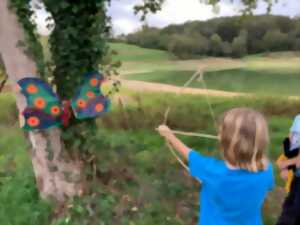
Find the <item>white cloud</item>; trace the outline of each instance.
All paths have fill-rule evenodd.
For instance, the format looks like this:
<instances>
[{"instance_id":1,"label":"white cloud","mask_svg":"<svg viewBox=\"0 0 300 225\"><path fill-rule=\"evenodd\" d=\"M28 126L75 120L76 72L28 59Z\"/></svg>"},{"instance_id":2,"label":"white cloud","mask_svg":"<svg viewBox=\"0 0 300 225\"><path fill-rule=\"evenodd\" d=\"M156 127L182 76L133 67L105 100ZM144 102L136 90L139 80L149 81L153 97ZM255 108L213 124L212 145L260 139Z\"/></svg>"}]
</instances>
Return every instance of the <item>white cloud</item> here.
<instances>
[{"instance_id":1,"label":"white cloud","mask_svg":"<svg viewBox=\"0 0 300 225\"><path fill-rule=\"evenodd\" d=\"M178 24L193 20L207 20L216 17L227 16L231 16L240 14L241 4L239 0L235 0L233 4L230 0L221 0L219 7L220 10L218 14L214 14L212 7L199 2L199 0L166 0L165 4L163 5L162 10L153 15L148 15L147 22L150 26L163 27L172 24ZM122 20L126 20L126 26L114 26L114 33L117 34L125 33L126 34L134 31L142 25L137 16L133 16L133 6L141 0L132 0L118 1L114 0L109 11L109 13L113 21L117 18L119 25ZM300 11L300 7L299 0L280 0L274 6L271 13L278 15L285 15L293 17L299 15ZM262 14L266 13L267 5L264 1L259 1L258 7L255 11L255 14ZM130 31L129 27L133 27Z\"/></svg>"},{"instance_id":2,"label":"white cloud","mask_svg":"<svg viewBox=\"0 0 300 225\"><path fill-rule=\"evenodd\" d=\"M233 15L237 13L232 6L224 3L220 3L220 10L219 14L213 13L213 7L199 2L199 0L184 0L186 1L178 0L167 0L162 10L156 14L149 16L148 21L149 25L154 26L163 27L172 23L176 24L180 24L190 20L206 20L218 16L228 16Z\"/></svg>"},{"instance_id":3,"label":"white cloud","mask_svg":"<svg viewBox=\"0 0 300 225\"><path fill-rule=\"evenodd\" d=\"M114 20L113 21L113 31L117 33L120 31L122 32L120 33L127 33L125 34L138 30L139 26L141 25L137 22L134 22L128 19L116 19Z\"/></svg>"},{"instance_id":4,"label":"white cloud","mask_svg":"<svg viewBox=\"0 0 300 225\"><path fill-rule=\"evenodd\" d=\"M51 31L47 28L47 24L50 22L47 22L47 18L51 15L44 10L46 9L41 9L43 10L37 10L35 13L37 28L38 33L42 34L43 35L49 35Z\"/></svg>"},{"instance_id":5,"label":"white cloud","mask_svg":"<svg viewBox=\"0 0 300 225\"><path fill-rule=\"evenodd\" d=\"M150 14L147 16L146 23L151 26L162 27L166 26L170 24L178 24L183 23L190 20L206 20L218 16L228 16L236 14L236 12L232 6L225 3L221 3L221 11L217 16L213 11L213 7L199 2L199 0L166 0L161 10L155 14ZM117 34L124 33L126 34L132 32L143 25L140 21L138 16L134 15L133 10L133 6L141 2L140 0L132 0L130 1L125 1L124 3L119 1L112 1L111 7L109 9L108 14L112 17L113 27L113 31ZM133 29L128 29L131 27Z\"/></svg>"},{"instance_id":6,"label":"white cloud","mask_svg":"<svg viewBox=\"0 0 300 225\"><path fill-rule=\"evenodd\" d=\"M193 20L205 20L217 17L238 15L241 5L238 0L233 3L228 0L221 0L219 6L220 10L218 14L213 13L213 7L199 2L199 0L166 0L161 10L155 14L149 14L146 21L149 26L162 27L172 24L179 24ZM135 15L134 14L133 6L142 2L142 0L112 0L109 8L108 9L108 15L112 17L113 33L115 34L128 33L136 31L144 24L139 20L139 16ZM280 0L273 8L271 13L278 15L299 16L300 12L300 7L299 0ZM49 15L44 8L36 11L36 19L38 27L38 31L44 35L49 33L49 31L46 27L46 19ZM255 14L262 14L266 12L267 4L261 1L258 5L258 7L255 11Z\"/></svg>"},{"instance_id":7,"label":"white cloud","mask_svg":"<svg viewBox=\"0 0 300 225\"><path fill-rule=\"evenodd\" d=\"M34 10L33 21L35 21L37 27L37 31L38 33L43 35L47 35L51 32L47 27L49 21L46 20L51 16L48 12L47 12L43 3L41 2L43 1L35 0L31 0L30 5L31 3L31 6Z\"/></svg>"}]
</instances>

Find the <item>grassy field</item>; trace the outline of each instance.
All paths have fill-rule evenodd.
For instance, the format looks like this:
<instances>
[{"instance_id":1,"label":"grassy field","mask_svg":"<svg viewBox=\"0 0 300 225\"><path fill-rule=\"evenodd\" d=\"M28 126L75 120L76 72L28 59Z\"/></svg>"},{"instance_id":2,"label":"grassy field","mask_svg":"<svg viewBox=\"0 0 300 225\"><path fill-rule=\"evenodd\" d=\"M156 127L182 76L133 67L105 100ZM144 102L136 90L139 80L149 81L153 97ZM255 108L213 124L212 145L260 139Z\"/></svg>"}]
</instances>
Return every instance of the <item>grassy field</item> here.
<instances>
[{"instance_id":1,"label":"grassy field","mask_svg":"<svg viewBox=\"0 0 300 225\"><path fill-rule=\"evenodd\" d=\"M119 53L115 58L115 60L121 60L122 62L133 61L143 61L164 60L170 60L174 58L174 56L173 56L168 53L164 51L157 50L151 49L146 49L133 45L129 45L118 43L112 43L111 42L110 47L115 50Z\"/></svg>"},{"instance_id":2,"label":"grassy field","mask_svg":"<svg viewBox=\"0 0 300 225\"><path fill-rule=\"evenodd\" d=\"M198 196L199 184L189 176L168 151L155 129L163 120L167 106L171 107L168 123L172 129L213 134L217 133L204 96L180 95L161 93L138 93L123 88L120 94L125 101L124 108L118 104L118 95L113 100L112 112L97 120L99 129L94 143L99 151L96 156L99 177L92 186L96 189L99 197L93 199L94 206L97 210L91 213L85 203L90 201L91 196L87 195L73 202L69 212L60 221L52 221L53 211L50 205L39 198L28 151L29 146L23 133L18 126L15 101L11 93L0 94L0 109L0 217L1 225L150 225L154 224L165 225L196 225L198 217ZM282 63L291 53L245 57L244 61L212 58L207 59L179 61L165 52L148 50L121 44L112 44L121 54L117 57L124 61L121 72L132 79L136 76L142 76L144 80L165 83L168 79L179 86L199 65L208 67L207 82L209 86L224 90L257 92L268 90L268 94L281 92L287 95L297 95L296 84L299 58L295 55L288 61ZM269 148L270 159L274 162L281 152L281 141L286 136L294 116L299 113L300 100L287 100L283 97L232 98L210 97L212 106L218 118L225 111L233 107L247 106L262 111L267 117L271 133L271 144ZM275 166L277 186L268 198L264 208L264 225L274 225L280 211L281 203L285 195L282 189L283 181L279 178L278 171ZM217 141L188 137L181 137L188 145L207 155L221 157ZM287 82L283 76L290 77L291 81ZM267 84L269 80L274 80L273 85ZM283 85L276 90L278 84ZM263 58L265 63L260 63Z\"/></svg>"},{"instance_id":3,"label":"grassy field","mask_svg":"<svg viewBox=\"0 0 300 225\"><path fill-rule=\"evenodd\" d=\"M205 80L209 89L213 89L225 91L254 93L264 95L273 95L296 96L300 95L299 89L300 71L293 71L285 72L269 70L265 70L237 69L225 70L205 73ZM195 71L183 71L163 70L159 70L148 73L140 73L126 76L127 79L137 80L182 86L191 76ZM203 88L203 84L200 82L194 82L189 86L197 88Z\"/></svg>"},{"instance_id":4,"label":"grassy field","mask_svg":"<svg viewBox=\"0 0 300 225\"><path fill-rule=\"evenodd\" d=\"M168 57L162 58L160 53L155 59L152 50L143 49L144 54L151 53L151 60L138 63L132 62L129 56L121 69L125 79L153 82L182 86L189 78L193 74L197 68L204 68L208 71L205 74L205 80L209 89L214 89L233 92L246 92L267 95L299 96L298 85L300 78L300 54L287 52L281 53L264 54L245 57L244 59L240 60L220 59L216 58L193 60L180 61L176 60L171 60ZM194 82L191 86L197 88L203 88L202 83ZM127 56L122 54L128 45L118 44L122 46L123 51L119 51L123 58Z\"/></svg>"},{"instance_id":5,"label":"grassy field","mask_svg":"<svg viewBox=\"0 0 300 225\"><path fill-rule=\"evenodd\" d=\"M98 182L96 188L100 190L105 201L101 203L111 214L105 214L104 224L116 224L127 225L131 224L144 225L156 224L177 225L196 224L198 212L198 183L190 178L168 151L163 141L154 130L161 122L167 105L171 106L169 125L175 129L216 134L212 119L208 111L206 102L204 97L184 95L179 97L172 94L145 94L141 95L127 90L121 90L131 99L125 110L115 103L111 113L97 121L99 128L97 139L97 148L102 149L99 153L100 160L98 166L104 175L110 174L112 181L106 183ZM0 202L2 206L0 210L0 221L4 221L2 225L25 225L27 221L31 221L30 225L42 225L51 224L46 220L51 214L50 206L38 198L29 157L27 151L28 146L16 121L16 111L13 97L8 94L0 94L0 105L8 109L0 114L1 126L0 133L1 137L0 146L0 171L2 175L0 182ZM247 106L255 108L265 113L269 121L271 133L271 145L269 149L271 159L273 163L281 152L281 140L287 133L293 117L300 107L300 101L287 102L283 99L224 98L216 97L211 99L215 114L220 115L229 108L241 106ZM285 195L280 187L284 184L279 178L276 170L277 187L269 197L264 210L265 225L273 225L280 210L280 203ZM187 137L181 137L187 144L205 154L220 157L218 149L218 143L210 140ZM78 214L75 207L75 211L68 215L68 223L53 223L50 225L83 225L89 215L85 213ZM129 200L127 201L122 200L125 194ZM98 225L98 223L90 223L89 225Z\"/></svg>"}]
</instances>

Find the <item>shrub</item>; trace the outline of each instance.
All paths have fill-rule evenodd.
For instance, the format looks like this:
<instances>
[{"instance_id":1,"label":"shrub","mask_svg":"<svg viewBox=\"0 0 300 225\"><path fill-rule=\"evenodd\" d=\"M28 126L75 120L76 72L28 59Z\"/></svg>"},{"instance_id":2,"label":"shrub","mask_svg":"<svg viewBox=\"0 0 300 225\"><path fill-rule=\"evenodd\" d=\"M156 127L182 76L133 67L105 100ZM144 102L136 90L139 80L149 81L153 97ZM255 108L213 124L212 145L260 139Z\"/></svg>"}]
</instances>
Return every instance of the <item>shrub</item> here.
<instances>
[{"instance_id":1,"label":"shrub","mask_svg":"<svg viewBox=\"0 0 300 225\"><path fill-rule=\"evenodd\" d=\"M232 45L232 55L235 57L242 57L246 55L247 53L247 33L246 31L242 31L238 37L234 38Z\"/></svg>"},{"instance_id":2,"label":"shrub","mask_svg":"<svg viewBox=\"0 0 300 225\"><path fill-rule=\"evenodd\" d=\"M219 56L222 55L223 50L222 47L222 41L221 37L217 34L215 34L210 37L210 50L211 54L215 56Z\"/></svg>"}]
</instances>

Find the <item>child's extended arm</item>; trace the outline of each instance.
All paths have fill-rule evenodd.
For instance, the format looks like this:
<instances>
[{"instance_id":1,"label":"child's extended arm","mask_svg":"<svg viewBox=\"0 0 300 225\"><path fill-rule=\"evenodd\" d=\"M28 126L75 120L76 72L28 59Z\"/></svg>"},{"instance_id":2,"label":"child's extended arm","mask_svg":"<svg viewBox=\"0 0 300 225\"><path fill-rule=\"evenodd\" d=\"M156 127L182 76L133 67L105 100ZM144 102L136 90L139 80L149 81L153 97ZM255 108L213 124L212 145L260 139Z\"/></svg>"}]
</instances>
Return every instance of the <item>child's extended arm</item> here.
<instances>
[{"instance_id":1,"label":"child's extended arm","mask_svg":"<svg viewBox=\"0 0 300 225\"><path fill-rule=\"evenodd\" d=\"M160 127L159 125L158 131L160 134L162 136L178 151L181 155L187 159L190 151L191 151L184 143L177 138L169 128L170 127L164 126L166 125L161 125Z\"/></svg>"}]
</instances>

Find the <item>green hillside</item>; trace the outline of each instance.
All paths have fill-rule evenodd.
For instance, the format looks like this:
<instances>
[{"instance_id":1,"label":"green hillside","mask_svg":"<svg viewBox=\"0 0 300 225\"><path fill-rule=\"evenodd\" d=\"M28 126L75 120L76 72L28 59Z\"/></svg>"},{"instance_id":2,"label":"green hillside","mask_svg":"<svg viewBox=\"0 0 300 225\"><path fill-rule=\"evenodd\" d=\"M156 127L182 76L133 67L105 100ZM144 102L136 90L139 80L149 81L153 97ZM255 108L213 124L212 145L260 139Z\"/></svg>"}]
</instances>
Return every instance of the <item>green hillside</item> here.
<instances>
[{"instance_id":1,"label":"green hillside","mask_svg":"<svg viewBox=\"0 0 300 225\"><path fill-rule=\"evenodd\" d=\"M110 47L114 50L118 52L118 55L113 59L118 60L120 60L124 62L131 61L148 61L165 60L169 60L174 58L172 55L164 51L160 50L156 50L143 48L133 45L126 44L120 43L110 43Z\"/></svg>"},{"instance_id":2,"label":"green hillside","mask_svg":"<svg viewBox=\"0 0 300 225\"><path fill-rule=\"evenodd\" d=\"M161 51L140 48L132 45L120 44L115 44L111 46L119 52L119 58L127 58L120 71L125 73L123 77L130 80L137 80L182 86L195 71L199 67L205 67L210 71L205 73L205 79L210 89L214 89L233 92L245 92L269 95L278 95L295 96L299 95L298 85L300 78L300 54L295 52L282 52L267 54L251 55L246 57L241 60L237 60L222 58L205 58L197 60L178 60L174 59L165 52ZM202 84L198 82L191 84L191 87L202 88ZM128 54L135 51L141 56ZM135 58L139 58L140 62L135 62Z\"/></svg>"}]
</instances>

